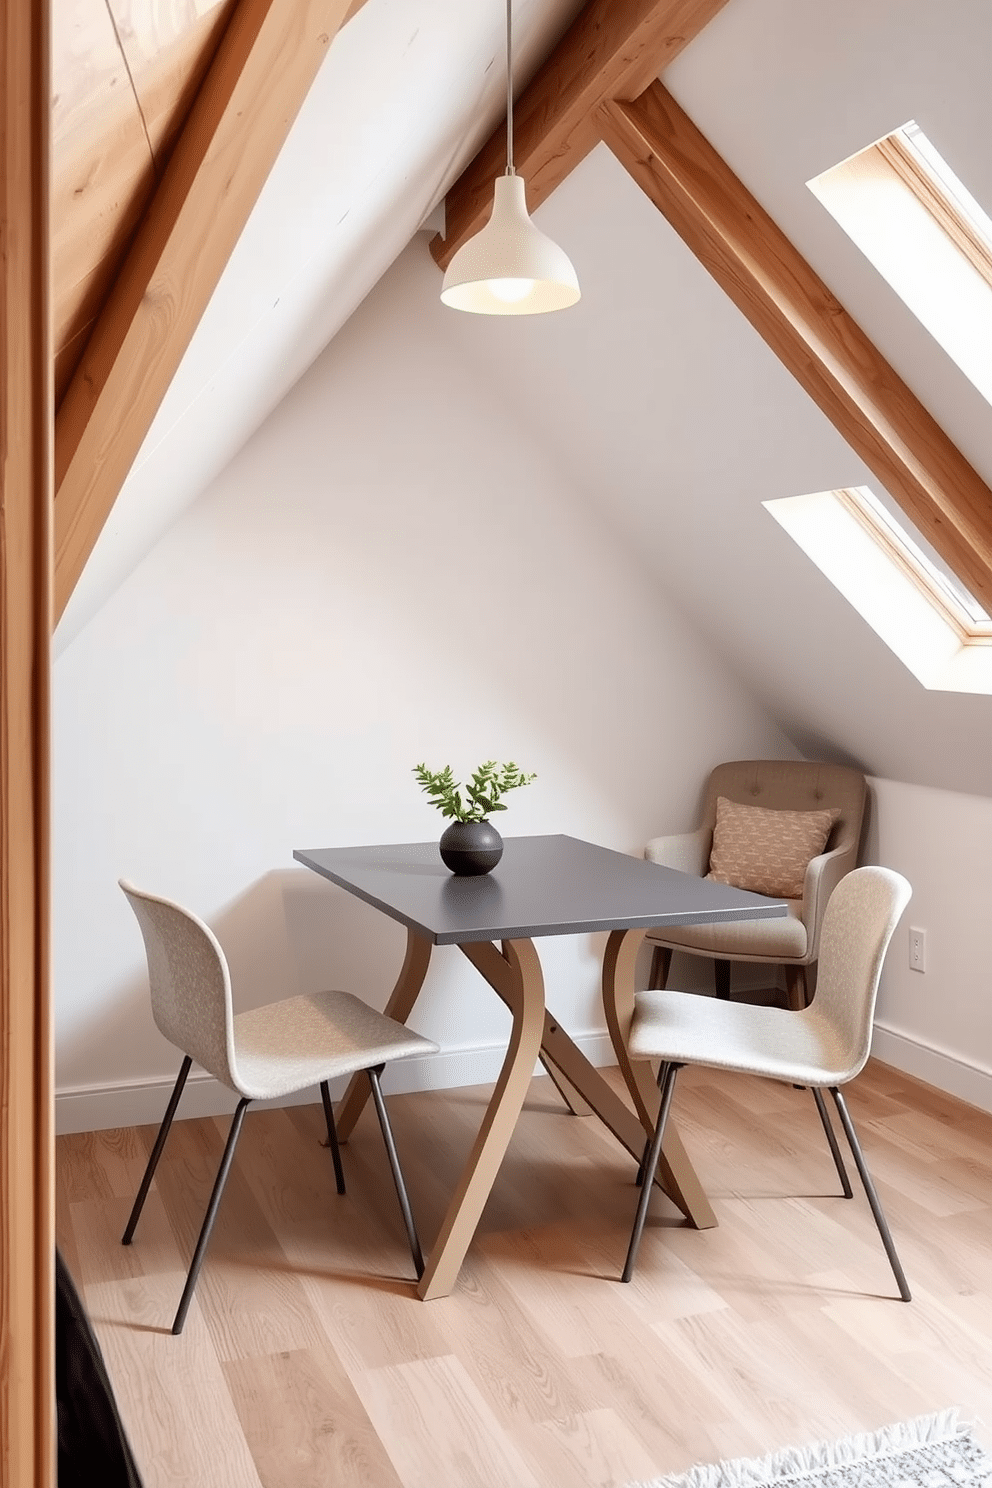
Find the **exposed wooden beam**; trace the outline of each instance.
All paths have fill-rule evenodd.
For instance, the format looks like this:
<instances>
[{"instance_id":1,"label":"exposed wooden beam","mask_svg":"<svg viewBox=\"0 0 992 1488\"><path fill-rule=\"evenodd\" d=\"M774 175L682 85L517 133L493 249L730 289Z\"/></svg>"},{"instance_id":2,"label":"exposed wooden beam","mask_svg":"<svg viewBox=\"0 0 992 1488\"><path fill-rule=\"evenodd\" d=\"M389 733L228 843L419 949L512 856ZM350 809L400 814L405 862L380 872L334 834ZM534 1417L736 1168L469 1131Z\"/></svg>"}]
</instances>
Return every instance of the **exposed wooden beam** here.
<instances>
[{"instance_id":1,"label":"exposed wooden beam","mask_svg":"<svg viewBox=\"0 0 992 1488\"><path fill-rule=\"evenodd\" d=\"M260 191L337 30L356 7L350 0L239 0L109 299L102 311L58 412L55 435L55 611L61 614Z\"/></svg>"},{"instance_id":2,"label":"exposed wooden beam","mask_svg":"<svg viewBox=\"0 0 992 1488\"><path fill-rule=\"evenodd\" d=\"M844 308L660 83L654 82L635 102L606 102L596 115L605 142L736 305L949 565L987 607L992 603L992 492Z\"/></svg>"},{"instance_id":3,"label":"exposed wooden beam","mask_svg":"<svg viewBox=\"0 0 992 1488\"><path fill-rule=\"evenodd\" d=\"M693 39L727 0L590 0L514 106L514 154L516 170L526 179L528 207L534 211L597 144L600 137L591 113L605 98L634 98ZM491 207L494 181L505 170L505 126L502 122L448 193L445 202L446 235L434 237L429 248L438 264L445 269L458 248L487 222Z\"/></svg>"},{"instance_id":4,"label":"exposed wooden beam","mask_svg":"<svg viewBox=\"0 0 992 1488\"><path fill-rule=\"evenodd\" d=\"M55 1488L53 1106L49 978L49 721L51 594L51 354L48 293L48 159L50 110L48 4L0 0L0 1488Z\"/></svg>"}]
</instances>

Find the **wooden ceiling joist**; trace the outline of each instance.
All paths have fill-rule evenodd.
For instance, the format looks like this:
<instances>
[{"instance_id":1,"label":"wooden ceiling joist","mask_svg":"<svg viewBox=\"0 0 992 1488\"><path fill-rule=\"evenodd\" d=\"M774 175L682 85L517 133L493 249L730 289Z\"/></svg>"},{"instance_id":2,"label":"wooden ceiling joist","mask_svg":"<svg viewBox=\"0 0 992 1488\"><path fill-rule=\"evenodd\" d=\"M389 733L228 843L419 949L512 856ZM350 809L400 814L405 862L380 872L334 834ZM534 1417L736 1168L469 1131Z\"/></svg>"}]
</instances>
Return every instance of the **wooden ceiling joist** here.
<instances>
[{"instance_id":1,"label":"wooden ceiling joist","mask_svg":"<svg viewBox=\"0 0 992 1488\"><path fill-rule=\"evenodd\" d=\"M61 615L252 208L336 32L361 0L239 0L130 250L59 409L55 432L55 618Z\"/></svg>"},{"instance_id":2,"label":"wooden ceiling joist","mask_svg":"<svg viewBox=\"0 0 992 1488\"><path fill-rule=\"evenodd\" d=\"M810 396L939 553L986 607L992 605L992 492L844 308L660 83L655 82L633 102L606 101L597 111L598 126L607 145Z\"/></svg>"},{"instance_id":3,"label":"wooden ceiling joist","mask_svg":"<svg viewBox=\"0 0 992 1488\"><path fill-rule=\"evenodd\" d=\"M514 106L514 152L516 171L526 179L528 208L533 212L600 141L592 112L605 98L635 98L724 6L727 0L590 0ZM494 181L505 169L505 124L501 123L449 192L445 203L446 233L433 239L429 247L437 263L445 269L458 248L485 225L491 210Z\"/></svg>"}]
</instances>

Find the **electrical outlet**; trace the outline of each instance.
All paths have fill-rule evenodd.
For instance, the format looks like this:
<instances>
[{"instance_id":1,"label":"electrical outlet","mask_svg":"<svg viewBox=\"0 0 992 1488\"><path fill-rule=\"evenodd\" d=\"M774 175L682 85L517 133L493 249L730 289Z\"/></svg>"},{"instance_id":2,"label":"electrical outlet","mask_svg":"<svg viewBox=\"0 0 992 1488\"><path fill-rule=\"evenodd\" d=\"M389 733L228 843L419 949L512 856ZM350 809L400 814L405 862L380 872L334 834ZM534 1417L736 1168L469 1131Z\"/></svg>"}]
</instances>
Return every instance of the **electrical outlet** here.
<instances>
[{"instance_id":1,"label":"electrical outlet","mask_svg":"<svg viewBox=\"0 0 992 1488\"><path fill-rule=\"evenodd\" d=\"M924 929L910 927L909 932L909 964L911 969L921 972L926 972L926 933Z\"/></svg>"}]
</instances>

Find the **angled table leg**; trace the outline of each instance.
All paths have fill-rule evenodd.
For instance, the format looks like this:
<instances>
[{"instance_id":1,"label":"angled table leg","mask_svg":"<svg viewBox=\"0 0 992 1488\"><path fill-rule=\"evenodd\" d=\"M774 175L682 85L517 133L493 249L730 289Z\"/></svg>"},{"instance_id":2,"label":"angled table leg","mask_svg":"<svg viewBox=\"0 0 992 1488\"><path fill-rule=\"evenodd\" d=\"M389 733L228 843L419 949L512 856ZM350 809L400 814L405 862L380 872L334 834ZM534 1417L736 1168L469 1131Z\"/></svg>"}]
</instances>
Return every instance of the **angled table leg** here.
<instances>
[{"instance_id":1,"label":"angled table leg","mask_svg":"<svg viewBox=\"0 0 992 1488\"><path fill-rule=\"evenodd\" d=\"M604 957L602 979L604 1013L619 1066L640 1118L645 1139L654 1128L660 1104L660 1097L650 1060L631 1060L627 1052L627 1042L634 1011L635 991L635 964L645 930L634 929L611 931ZM659 1165L661 1185L695 1227L700 1229L716 1227L717 1221L697 1175L691 1164L673 1123L668 1121Z\"/></svg>"},{"instance_id":2,"label":"angled table leg","mask_svg":"<svg viewBox=\"0 0 992 1488\"><path fill-rule=\"evenodd\" d=\"M526 1096L540 1049L544 1020L544 982L537 953L531 940L504 941L502 954L492 942L464 943L460 948L511 1009L513 1022L505 1060L484 1118L436 1240L431 1247L425 1271L417 1290L425 1301L449 1294L485 1206Z\"/></svg>"},{"instance_id":3,"label":"angled table leg","mask_svg":"<svg viewBox=\"0 0 992 1488\"><path fill-rule=\"evenodd\" d=\"M539 1057L542 1065L571 1114L582 1117L593 1114L593 1108L583 1097L577 1088L558 1065L545 1052L543 1040Z\"/></svg>"},{"instance_id":4,"label":"angled table leg","mask_svg":"<svg viewBox=\"0 0 992 1488\"><path fill-rule=\"evenodd\" d=\"M406 954L392 993L384 1011L390 1017L405 1024L414 1006L424 981L432 950L432 943L408 929ZM370 1095L369 1079L360 1071L350 1081L334 1118L339 1142L347 1141Z\"/></svg>"}]
</instances>

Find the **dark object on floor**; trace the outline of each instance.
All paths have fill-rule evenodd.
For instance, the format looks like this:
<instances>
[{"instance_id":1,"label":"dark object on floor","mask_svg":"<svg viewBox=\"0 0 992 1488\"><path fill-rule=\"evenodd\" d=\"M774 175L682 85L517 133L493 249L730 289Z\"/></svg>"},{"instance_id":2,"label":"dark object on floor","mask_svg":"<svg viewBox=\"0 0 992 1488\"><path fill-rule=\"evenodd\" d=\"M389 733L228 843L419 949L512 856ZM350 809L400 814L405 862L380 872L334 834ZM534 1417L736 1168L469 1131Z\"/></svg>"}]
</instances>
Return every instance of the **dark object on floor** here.
<instances>
[{"instance_id":1,"label":"dark object on floor","mask_svg":"<svg viewBox=\"0 0 992 1488\"><path fill-rule=\"evenodd\" d=\"M55 1259L55 1362L58 1444L58 1488L143 1488L118 1411L101 1350L73 1281L58 1250Z\"/></svg>"}]
</instances>

